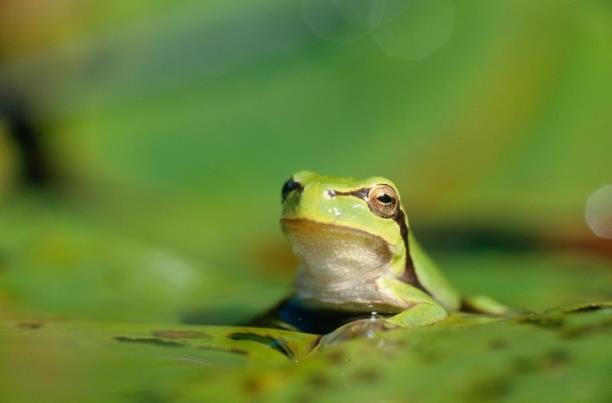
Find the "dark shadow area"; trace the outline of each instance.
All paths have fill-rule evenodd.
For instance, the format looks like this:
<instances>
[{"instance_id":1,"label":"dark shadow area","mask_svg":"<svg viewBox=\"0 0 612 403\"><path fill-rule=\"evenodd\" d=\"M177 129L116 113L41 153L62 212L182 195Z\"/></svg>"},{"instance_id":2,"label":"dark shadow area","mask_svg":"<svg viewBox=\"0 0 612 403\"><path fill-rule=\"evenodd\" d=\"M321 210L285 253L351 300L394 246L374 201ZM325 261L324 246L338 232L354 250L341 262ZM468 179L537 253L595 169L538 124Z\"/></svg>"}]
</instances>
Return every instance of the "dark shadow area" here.
<instances>
[{"instance_id":1,"label":"dark shadow area","mask_svg":"<svg viewBox=\"0 0 612 403\"><path fill-rule=\"evenodd\" d=\"M369 319L373 317L384 317L384 315L369 313L371 312L358 312L340 311L329 309L318 309L302 306L299 301L290 298L283 301L261 316L256 318L246 325L250 326L287 329L293 329L301 332L317 334L321 335L329 333L343 325L356 320L363 319Z\"/></svg>"},{"instance_id":2,"label":"dark shadow area","mask_svg":"<svg viewBox=\"0 0 612 403\"><path fill-rule=\"evenodd\" d=\"M15 143L20 165L20 182L25 185L37 188L48 187L54 183L56 178L53 171L48 153L44 146L42 139L43 133L36 121L30 108L22 96L10 86L0 83L0 121L5 122L11 140Z\"/></svg>"},{"instance_id":3,"label":"dark shadow area","mask_svg":"<svg viewBox=\"0 0 612 403\"><path fill-rule=\"evenodd\" d=\"M597 255L606 259L612 260L612 241L607 239L593 237L586 237L572 236L572 234L543 237L528 231L513 230L493 226L474 226L470 227L449 225L442 227L426 227L418 229L418 239L427 246L427 250L434 251L455 252L478 251L490 251L514 253L529 252L546 252L568 250Z\"/></svg>"},{"instance_id":4,"label":"dark shadow area","mask_svg":"<svg viewBox=\"0 0 612 403\"><path fill-rule=\"evenodd\" d=\"M427 250L456 251L471 251L475 250L484 251L502 251L513 252L541 250L547 246L545 241L527 232L510 231L506 228L496 228L493 226L474 226L470 227L449 225L437 227L428 226L423 228L419 228L417 234L419 240L427 245Z\"/></svg>"}]
</instances>

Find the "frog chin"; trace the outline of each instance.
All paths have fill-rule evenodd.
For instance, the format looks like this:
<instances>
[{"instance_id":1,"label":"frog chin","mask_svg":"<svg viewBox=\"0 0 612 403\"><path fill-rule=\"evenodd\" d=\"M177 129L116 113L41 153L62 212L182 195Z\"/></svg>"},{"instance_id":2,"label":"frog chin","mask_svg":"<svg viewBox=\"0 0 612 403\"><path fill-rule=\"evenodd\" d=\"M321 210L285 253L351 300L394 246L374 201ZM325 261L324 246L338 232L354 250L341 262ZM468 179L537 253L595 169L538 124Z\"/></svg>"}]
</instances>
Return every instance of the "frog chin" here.
<instances>
[{"instance_id":1,"label":"frog chin","mask_svg":"<svg viewBox=\"0 0 612 403\"><path fill-rule=\"evenodd\" d=\"M390 246L383 238L358 229L332 224L322 223L304 219L282 219L281 224L284 232L291 243L295 254L300 258L301 265L294 284L297 298L310 305L342 310L361 311L393 311L397 303L380 285L380 280L392 276L391 265L393 254Z\"/></svg>"}]
</instances>

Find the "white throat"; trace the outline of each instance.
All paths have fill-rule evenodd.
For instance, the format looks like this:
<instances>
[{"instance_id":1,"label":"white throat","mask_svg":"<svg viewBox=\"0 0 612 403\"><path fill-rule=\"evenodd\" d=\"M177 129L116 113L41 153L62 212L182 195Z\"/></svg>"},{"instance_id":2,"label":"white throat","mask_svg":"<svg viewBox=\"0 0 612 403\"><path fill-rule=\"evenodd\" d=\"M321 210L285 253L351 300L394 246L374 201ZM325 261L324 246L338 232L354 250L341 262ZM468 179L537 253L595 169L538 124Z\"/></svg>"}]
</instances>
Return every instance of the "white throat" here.
<instances>
[{"instance_id":1,"label":"white throat","mask_svg":"<svg viewBox=\"0 0 612 403\"><path fill-rule=\"evenodd\" d=\"M387 243L380 237L355 229L327 224L321 224L303 220L288 222L283 222L283 228L293 247L293 251L301 259L301 265L294 283L296 296L307 304L320 307L327 307L340 310L365 311L376 310L381 307L395 306L397 302L381 284L381 280L393 276L391 268L392 253Z\"/></svg>"}]
</instances>

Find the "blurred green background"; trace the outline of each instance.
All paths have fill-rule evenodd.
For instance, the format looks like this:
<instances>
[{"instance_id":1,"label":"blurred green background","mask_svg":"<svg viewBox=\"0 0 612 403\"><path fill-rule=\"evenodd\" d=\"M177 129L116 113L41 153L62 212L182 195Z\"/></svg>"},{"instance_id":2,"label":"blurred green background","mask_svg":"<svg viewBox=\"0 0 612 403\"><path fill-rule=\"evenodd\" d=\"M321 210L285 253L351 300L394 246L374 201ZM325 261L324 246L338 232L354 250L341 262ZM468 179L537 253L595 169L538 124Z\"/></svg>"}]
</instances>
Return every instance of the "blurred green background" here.
<instances>
[{"instance_id":1,"label":"blurred green background","mask_svg":"<svg viewBox=\"0 0 612 403\"><path fill-rule=\"evenodd\" d=\"M329 0L275 1L142 1L8 0L0 3L0 318L59 318L110 323L149 323L236 324L265 310L287 294L296 263L278 229L279 193L283 181L299 168L354 177L385 175L398 183L413 228L451 279L466 293L487 293L510 305L536 310L612 297L612 186L612 143L612 4L605 0L569 1ZM9 343L0 348L18 356L21 349ZM77 357L61 358L75 364Z\"/></svg>"}]
</instances>

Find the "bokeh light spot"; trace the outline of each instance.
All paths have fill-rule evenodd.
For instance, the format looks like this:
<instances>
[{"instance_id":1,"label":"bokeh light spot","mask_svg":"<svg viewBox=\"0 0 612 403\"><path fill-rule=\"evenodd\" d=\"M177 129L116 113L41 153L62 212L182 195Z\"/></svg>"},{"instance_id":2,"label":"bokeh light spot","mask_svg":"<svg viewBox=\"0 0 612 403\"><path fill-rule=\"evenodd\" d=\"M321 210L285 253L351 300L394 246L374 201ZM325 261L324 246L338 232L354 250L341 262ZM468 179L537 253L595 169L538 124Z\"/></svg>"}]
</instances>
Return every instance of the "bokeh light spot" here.
<instances>
[{"instance_id":1,"label":"bokeh light spot","mask_svg":"<svg viewBox=\"0 0 612 403\"><path fill-rule=\"evenodd\" d=\"M333 0L334 5L347 20L365 27L370 28L380 24L384 11L386 3L386 0Z\"/></svg>"},{"instance_id":2,"label":"bokeh light spot","mask_svg":"<svg viewBox=\"0 0 612 403\"><path fill-rule=\"evenodd\" d=\"M358 0L352 8L344 4L338 4L334 1L326 0L302 0L302 18L316 36L324 40L330 41L339 44L348 44L353 43L367 35L369 31L369 27L366 23L369 13L367 9L367 3L371 2Z\"/></svg>"},{"instance_id":3,"label":"bokeh light spot","mask_svg":"<svg viewBox=\"0 0 612 403\"><path fill-rule=\"evenodd\" d=\"M448 0L386 0L383 17L380 24L370 32L382 50L390 56L410 60L423 60L448 42L454 25L455 13L453 4Z\"/></svg>"},{"instance_id":4,"label":"bokeh light spot","mask_svg":"<svg viewBox=\"0 0 612 403\"><path fill-rule=\"evenodd\" d=\"M593 232L600 237L612 239L612 184L609 184L595 191L588 199L586 205L586 222Z\"/></svg>"}]
</instances>

